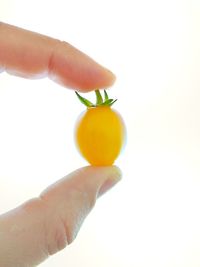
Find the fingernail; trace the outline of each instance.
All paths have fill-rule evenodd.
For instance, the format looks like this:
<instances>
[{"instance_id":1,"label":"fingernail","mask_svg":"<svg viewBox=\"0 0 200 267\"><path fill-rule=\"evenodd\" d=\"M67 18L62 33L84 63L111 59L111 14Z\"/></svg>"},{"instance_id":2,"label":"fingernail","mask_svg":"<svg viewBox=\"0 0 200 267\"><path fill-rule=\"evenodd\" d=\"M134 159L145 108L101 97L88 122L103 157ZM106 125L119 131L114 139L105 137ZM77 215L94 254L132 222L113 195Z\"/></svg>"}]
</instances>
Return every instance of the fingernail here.
<instances>
[{"instance_id":1,"label":"fingernail","mask_svg":"<svg viewBox=\"0 0 200 267\"><path fill-rule=\"evenodd\" d=\"M100 188L99 192L98 193L98 197L102 196L102 195L108 191L116 184L121 180L122 174L119 168L115 167L115 168L112 174L103 184Z\"/></svg>"}]
</instances>

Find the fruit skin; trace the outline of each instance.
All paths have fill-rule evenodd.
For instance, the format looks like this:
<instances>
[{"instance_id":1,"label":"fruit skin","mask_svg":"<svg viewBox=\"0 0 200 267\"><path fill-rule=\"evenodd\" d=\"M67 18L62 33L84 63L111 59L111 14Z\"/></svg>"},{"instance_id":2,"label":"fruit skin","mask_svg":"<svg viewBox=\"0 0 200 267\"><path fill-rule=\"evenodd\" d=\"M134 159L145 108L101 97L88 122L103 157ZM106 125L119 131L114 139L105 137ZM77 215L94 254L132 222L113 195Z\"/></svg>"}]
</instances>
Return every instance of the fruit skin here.
<instances>
[{"instance_id":1,"label":"fruit skin","mask_svg":"<svg viewBox=\"0 0 200 267\"><path fill-rule=\"evenodd\" d=\"M75 138L77 146L81 154L91 165L96 166L107 166L112 165L120 153L124 143L125 137L125 128L124 123L119 113L113 109L109 106L99 106L97 107L91 107L89 108L81 114L77 122L75 130Z\"/></svg>"}]
</instances>

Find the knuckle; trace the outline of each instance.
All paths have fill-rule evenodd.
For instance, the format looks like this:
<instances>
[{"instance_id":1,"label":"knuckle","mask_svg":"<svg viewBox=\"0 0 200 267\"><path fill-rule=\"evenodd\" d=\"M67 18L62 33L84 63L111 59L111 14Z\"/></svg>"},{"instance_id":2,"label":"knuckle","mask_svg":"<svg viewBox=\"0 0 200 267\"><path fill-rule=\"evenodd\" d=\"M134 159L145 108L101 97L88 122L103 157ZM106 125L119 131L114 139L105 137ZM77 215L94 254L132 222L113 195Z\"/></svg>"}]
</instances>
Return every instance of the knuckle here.
<instances>
[{"instance_id":1,"label":"knuckle","mask_svg":"<svg viewBox=\"0 0 200 267\"><path fill-rule=\"evenodd\" d=\"M51 208L51 205L49 205L47 199L45 199L42 195L40 198L46 208L45 210L44 223L44 233L45 247L48 255L52 255L65 248L69 243L70 238L67 229L66 225L64 222L56 212L55 210Z\"/></svg>"},{"instance_id":2,"label":"knuckle","mask_svg":"<svg viewBox=\"0 0 200 267\"><path fill-rule=\"evenodd\" d=\"M54 203L48 200L50 199L44 195L39 196L45 204L46 208L45 225L44 224L45 232L45 240L46 248L48 255L52 255L59 251L63 249L68 245L71 244L76 237L81 226L85 218L90 211L94 207L96 200L96 194L89 194L81 188L77 187L76 189L72 190L68 193L68 201L63 203Z\"/></svg>"},{"instance_id":3,"label":"knuckle","mask_svg":"<svg viewBox=\"0 0 200 267\"><path fill-rule=\"evenodd\" d=\"M56 54L58 50L58 46L59 48L62 43L60 40L56 39L54 39L54 42L53 47L49 56L47 67L49 76L51 76L51 75L54 71L56 63Z\"/></svg>"},{"instance_id":4,"label":"knuckle","mask_svg":"<svg viewBox=\"0 0 200 267\"><path fill-rule=\"evenodd\" d=\"M48 226L47 233L46 235L47 239L46 245L47 249L49 255L52 255L65 248L68 244L68 238L66 234L64 225L60 222L56 222L52 223Z\"/></svg>"}]
</instances>

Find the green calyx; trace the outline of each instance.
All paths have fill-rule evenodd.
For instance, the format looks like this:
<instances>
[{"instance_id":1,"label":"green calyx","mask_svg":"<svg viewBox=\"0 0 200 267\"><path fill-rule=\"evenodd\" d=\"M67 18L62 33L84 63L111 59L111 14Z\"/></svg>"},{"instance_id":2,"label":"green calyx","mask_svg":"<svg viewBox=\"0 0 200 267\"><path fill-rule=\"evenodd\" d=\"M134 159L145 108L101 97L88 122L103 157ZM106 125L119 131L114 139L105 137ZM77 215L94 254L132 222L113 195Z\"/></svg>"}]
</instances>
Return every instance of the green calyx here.
<instances>
[{"instance_id":1,"label":"green calyx","mask_svg":"<svg viewBox=\"0 0 200 267\"><path fill-rule=\"evenodd\" d=\"M81 103L85 105L87 108L96 107L100 107L111 106L118 100L116 99L111 99L109 98L107 93L105 89L104 92L104 99L102 96L99 90L95 90L96 98L96 104L94 104L85 98L83 97L76 91L75 92L77 96Z\"/></svg>"}]
</instances>

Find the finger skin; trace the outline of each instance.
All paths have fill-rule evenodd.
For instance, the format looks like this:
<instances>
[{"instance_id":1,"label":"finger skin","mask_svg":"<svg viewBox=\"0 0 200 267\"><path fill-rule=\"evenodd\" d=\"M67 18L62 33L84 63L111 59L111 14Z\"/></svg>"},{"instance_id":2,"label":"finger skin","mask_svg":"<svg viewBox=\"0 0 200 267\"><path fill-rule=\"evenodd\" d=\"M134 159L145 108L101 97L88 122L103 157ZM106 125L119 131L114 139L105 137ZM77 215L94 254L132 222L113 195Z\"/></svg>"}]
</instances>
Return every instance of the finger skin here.
<instances>
[{"instance_id":1,"label":"finger skin","mask_svg":"<svg viewBox=\"0 0 200 267\"><path fill-rule=\"evenodd\" d=\"M115 82L115 75L108 70L97 63L92 59L66 42L55 39L10 25L0 22L0 69L8 72L9 73L28 78L39 78L48 76L51 79L66 87L85 92L99 88L100 89L109 87Z\"/></svg>"},{"instance_id":2,"label":"finger skin","mask_svg":"<svg viewBox=\"0 0 200 267\"><path fill-rule=\"evenodd\" d=\"M41 193L40 197L30 200L19 207L5 214L0 216L0 266L5 267L15 267L36 266L53 254L64 248L74 240L80 227L84 220L95 204L97 198L119 181L121 176L120 170L113 165L112 167L87 167L79 169L65 177L49 187Z\"/></svg>"}]
</instances>

